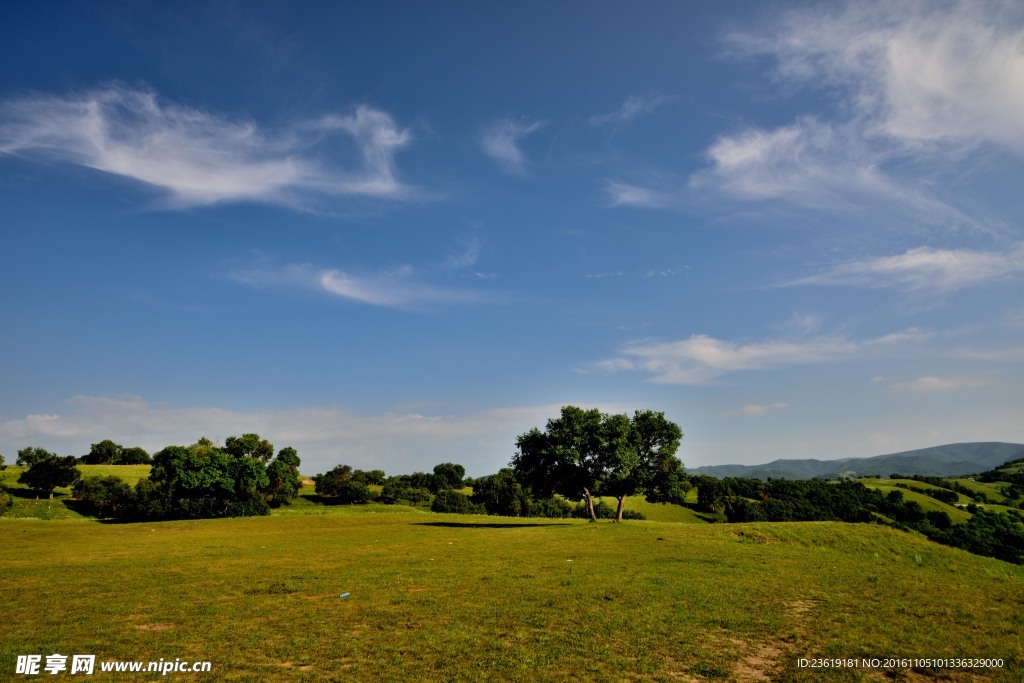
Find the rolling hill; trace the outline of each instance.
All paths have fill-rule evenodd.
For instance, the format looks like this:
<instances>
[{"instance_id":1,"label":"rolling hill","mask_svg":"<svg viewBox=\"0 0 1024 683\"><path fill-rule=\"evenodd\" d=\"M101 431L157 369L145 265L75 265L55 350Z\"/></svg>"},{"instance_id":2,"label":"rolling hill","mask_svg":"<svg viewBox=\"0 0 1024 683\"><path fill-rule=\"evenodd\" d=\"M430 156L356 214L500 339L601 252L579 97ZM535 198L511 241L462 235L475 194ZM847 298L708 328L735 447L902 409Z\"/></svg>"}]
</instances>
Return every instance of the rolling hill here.
<instances>
[{"instance_id":1,"label":"rolling hill","mask_svg":"<svg viewBox=\"0 0 1024 683\"><path fill-rule=\"evenodd\" d=\"M717 465L688 469L689 474L719 477L744 477L764 480L770 478L801 479L851 477L878 475L887 476L891 473L943 477L967 475L993 469L1008 461L1024 457L1024 444L993 442L951 444L873 457L829 460L805 459L782 459L759 465Z\"/></svg>"}]
</instances>

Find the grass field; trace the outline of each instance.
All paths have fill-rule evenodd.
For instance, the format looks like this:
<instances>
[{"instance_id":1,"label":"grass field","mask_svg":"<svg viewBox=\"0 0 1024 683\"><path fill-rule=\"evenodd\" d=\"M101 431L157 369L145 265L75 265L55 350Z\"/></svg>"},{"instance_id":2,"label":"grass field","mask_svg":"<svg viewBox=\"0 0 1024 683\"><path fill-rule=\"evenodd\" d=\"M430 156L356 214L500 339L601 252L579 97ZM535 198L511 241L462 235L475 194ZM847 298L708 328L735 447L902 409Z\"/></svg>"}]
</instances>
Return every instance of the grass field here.
<instances>
[{"instance_id":1,"label":"grass field","mask_svg":"<svg viewBox=\"0 0 1024 683\"><path fill-rule=\"evenodd\" d=\"M951 680L1020 680L1024 673L1024 568L930 543L919 536L875 526L832 523L710 525L633 522L619 524L443 515L377 505L329 508L329 514L280 514L272 517L138 524L0 519L0 579L3 618L0 622L0 672L12 672L17 654L81 653L97 655L97 660L210 660L212 674L170 674L166 680L544 681L873 680L864 671L799 669L798 657L1002 657L1007 667L997 672L941 672ZM124 674L105 674L115 680L153 680ZM905 673L913 680L931 680L930 673Z\"/></svg>"}]
</instances>

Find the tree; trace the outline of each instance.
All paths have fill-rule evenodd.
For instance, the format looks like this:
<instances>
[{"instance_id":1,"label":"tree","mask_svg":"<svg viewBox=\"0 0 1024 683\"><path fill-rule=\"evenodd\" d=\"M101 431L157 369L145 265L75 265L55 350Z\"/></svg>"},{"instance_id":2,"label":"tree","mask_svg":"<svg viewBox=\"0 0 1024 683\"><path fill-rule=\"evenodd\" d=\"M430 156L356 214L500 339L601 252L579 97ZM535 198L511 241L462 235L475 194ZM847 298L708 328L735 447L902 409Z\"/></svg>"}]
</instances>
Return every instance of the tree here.
<instances>
[{"instance_id":1,"label":"tree","mask_svg":"<svg viewBox=\"0 0 1024 683\"><path fill-rule=\"evenodd\" d=\"M635 411L632 420L624 415L607 416L604 423L603 472L603 492L618 499L615 522L621 522L625 498L642 493L649 502L672 503L681 504L689 487L680 461L675 456L683 434L677 424L666 419L663 412Z\"/></svg>"},{"instance_id":2,"label":"tree","mask_svg":"<svg viewBox=\"0 0 1024 683\"><path fill-rule=\"evenodd\" d=\"M472 502L485 508L489 514L507 516L526 516L531 514L532 503L515 476L515 472L509 468L504 468L496 474L479 478L474 481L474 489L472 497Z\"/></svg>"},{"instance_id":3,"label":"tree","mask_svg":"<svg viewBox=\"0 0 1024 683\"><path fill-rule=\"evenodd\" d=\"M597 522L593 500L598 482L600 463L602 413L596 409L587 410L574 406L563 406L560 417L548 420L545 431L534 428L516 439L517 452L511 463L517 478L530 488L534 497L545 498L557 493L573 500L585 498L592 521Z\"/></svg>"},{"instance_id":4,"label":"tree","mask_svg":"<svg viewBox=\"0 0 1024 683\"><path fill-rule=\"evenodd\" d=\"M435 466L433 470L435 477L435 485L439 491L444 488L455 489L459 489L463 487L463 480L465 476L465 468L461 465L450 463L443 463Z\"/></svg>"},{"instance_id":5,"label":"tree","mask_svg":"<svg viewBox=\"0 0 1024 683\"><path fill-rule=\"evenodd\" d=\"M614 521L621 522L625 497L643 492L652 502L681 502L687 485L681 462L673 456L683 435L678 426L664 418L664 414L651 411L637 411L632 419L625 415L606 415L595 409L586 410L573 406L564 406L559 418L549 420L544 433L535 428L517 438L517 453L511 462L517 478L530 488L535 497L544 498L556 493L574 500L585 498L591 520L596 522L593 497L603 495L612 495L619 501Z\"/></svg>"},{"instance_id":6,"label":"tree","mask_svg":"<svg viewBox=\"0 0 1024 683\"><path fill-rule=\"evenodd\" d=\"M81 474L76 465L78 460L73 456L59 457L51 454L51 456L34 462L28 469L20 475L18 481L25 484L30 488L40 493L46 493L52 501L54 489L58 487L70 486L80 479Z\"/></svg>"},{"instance_id":7,"label":"tree","mask_svg":"<svg viewBox=\"0 0 1024 683\"><path fill-rule=\"evenodd\" d=\"M319 495L325 497L339 497L342 487L353 480L353 470L351 466L347 465L339 465L326 473L315 475L313 479L315 486L315 492Z\"/></svg>"},{"instance_id":8,"label":"tree","mask_svg":"<svg viewBox=\"0 0 1024 683\"><path fill-rule=\"evenodd\" d=\"M253 457L268 463L274 455L274 445L253 432L239 437L230 436L225 440L224 452L237 458L246 457Z\"/></svg>"},{"instance_id":9,"label":"tree","mask_svg":"<svg viewBox=\"0 0 1024 683\"><path fill-rule=\"evenodd\" d=\"M18 456L16 462L17 465L30 467L39 461L53 457L57 457L55 454L38 447L27 447L18 451Z\"/></svg>"},{"instance_id":10,"label":"tree","mask_svg":"<svg viewBox=\"0 0 1024 683\"><path fill-rule=\"evenodd\" d=\"M106 439L98 443L91 445L90 452L81 458L81 462L85 464L114 464L120 462L123 450L123 447L109 439Z\"/></svg>"},{"instance_id":11,"label":"tree","mask_svg":"<svg viewBox=\"0 0 1024 683\"><path fill-rule=\"evenodd\" d=\"M301 486L298 469L300 462L297 452L294 448L286 447L279 451L276 458L267 466L266 470L269 481L269 485L267 491L270 505L275 506L286 504L296 497Z\"/></svg>"},{"instance_id":12,"label":"tree","mask_svg":"<svg viewBox=\"0 0 1024 683\"><path fill-rule=\"evenodd\" d=\"M152 464L152 458L147 451L140 447L129 447L123 449L119 460L117 464L131 465L132 464Z\"/></svg>"}]
</instances>

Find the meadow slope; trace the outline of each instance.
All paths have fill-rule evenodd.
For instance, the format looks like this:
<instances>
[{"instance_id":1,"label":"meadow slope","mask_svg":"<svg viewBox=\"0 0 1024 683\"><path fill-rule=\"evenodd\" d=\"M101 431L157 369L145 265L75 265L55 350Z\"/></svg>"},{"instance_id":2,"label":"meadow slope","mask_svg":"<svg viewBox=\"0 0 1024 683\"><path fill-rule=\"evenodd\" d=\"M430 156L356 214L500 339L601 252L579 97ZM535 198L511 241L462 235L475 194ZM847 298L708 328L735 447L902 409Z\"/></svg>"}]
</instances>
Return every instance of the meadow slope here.
<instances>
[{"instance_id":1,"label":"meadow slope","mask_svg":"<svg viewBox=\"0 0 1024 683\"><path fill-rule=\"evenodd\" d=\"M878 526L831 523L708 525L632 522L622 524L441 515L378 506L361 506L324 514L133 524L104 524L88 521L0 520L2 605L0 671L13 672L17 654L84 653L107 659L211 660L212 674L170 674L164 680L418 680L585 680L646 681L729 680L885 680L883 671L798 669L798 657L1000 657L1007 665L1000 672L902 671L907 680L1019 680L1024 671L1024 568L934 544L921 537ZM115 680L134 680L128 674L105 674Z\"/></svg>"}]
</instances>

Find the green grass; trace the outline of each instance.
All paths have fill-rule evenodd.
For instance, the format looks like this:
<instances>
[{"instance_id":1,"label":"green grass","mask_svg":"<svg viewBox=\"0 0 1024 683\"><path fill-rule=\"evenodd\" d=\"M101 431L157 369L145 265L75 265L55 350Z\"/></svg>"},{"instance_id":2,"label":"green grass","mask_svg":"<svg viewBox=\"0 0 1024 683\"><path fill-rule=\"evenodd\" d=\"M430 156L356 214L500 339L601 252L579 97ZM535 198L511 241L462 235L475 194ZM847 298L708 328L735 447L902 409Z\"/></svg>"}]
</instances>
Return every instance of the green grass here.
<instances>
[{"instance_id":1,"label":"green grass","mask_svg":"<svg viewBox=\"0 0 1024 683\"><path fill-rule=\"evenodd\" d=\"M134 487L139 480L148 477L151 467L150 465L78 465L78 469L81 470L82 478L98 476L99 477L114 476L119 478Z\"/></svg>"},{"instance_id":2,"label":"green grass","mask_svg":"<svg viewBox=\"0 0 1024 683\"><path fill-rule=\"evenodd\" d=\"M626 681L747 680L766 670L773 681L861 680L862 671L811 671L795 666L799 657L1002 657L1009 668L969 680L1017 680L1024 675L1024 568L930 543L919 536L872 525L829 523L718 525L630 522L622 524L429 514L383 506L332 507L325 515L281 514L260 518L133 524L0 520L0 610L0 671L13 672L17 654L84 653L104 659L184 659L213 661L213 674L177 680L532 681ZM116 680L148 680L118 673Z\"/></svg>"},{"instance_id":3,"label":"green grass","mask_svg":"<svg viewBox=\"0 0 1024 683\"><path fill-rule=\"evenodd\" d=\"M624 510L632 510L642 513L648 521L694 524L706 523L695 511L680 505L653 503L648 502L642 496L626 497ZM611 497L600 498L614 510L617 506L617 500Z\"/></svg>"},{"instance_id":4,"label":"green grass","mask_svg":"<svg viewBox=\"0 0 1024 683\"><path fill-rule=\"evenodd\" d=\"M994 482L990 483L980 482L964 478L952 479L965 488L977 493L983 493L991 500L998 502L1003 502L1006 498L1002 490L1010 485L1005 482Z\"/></svg>"}]
</instances>

